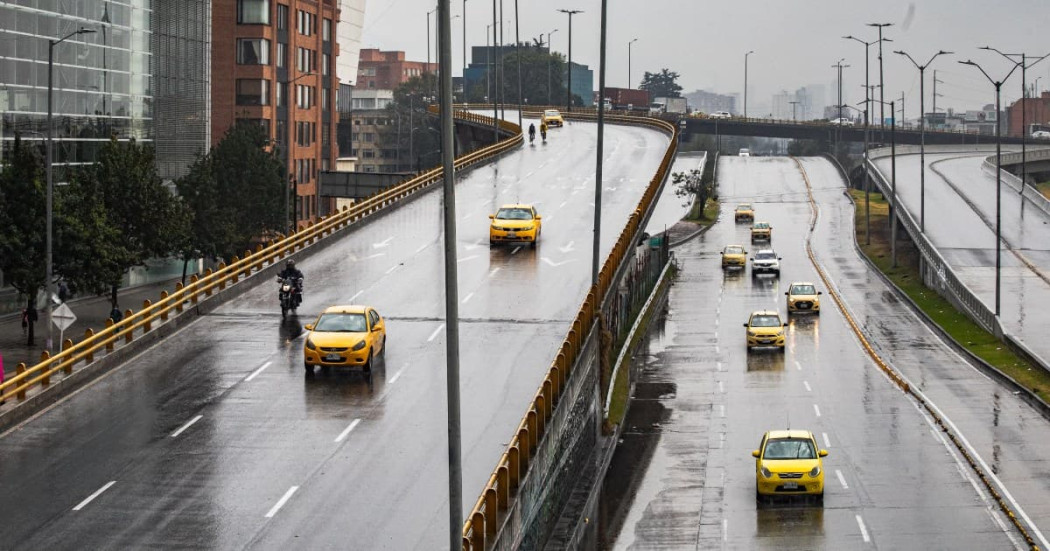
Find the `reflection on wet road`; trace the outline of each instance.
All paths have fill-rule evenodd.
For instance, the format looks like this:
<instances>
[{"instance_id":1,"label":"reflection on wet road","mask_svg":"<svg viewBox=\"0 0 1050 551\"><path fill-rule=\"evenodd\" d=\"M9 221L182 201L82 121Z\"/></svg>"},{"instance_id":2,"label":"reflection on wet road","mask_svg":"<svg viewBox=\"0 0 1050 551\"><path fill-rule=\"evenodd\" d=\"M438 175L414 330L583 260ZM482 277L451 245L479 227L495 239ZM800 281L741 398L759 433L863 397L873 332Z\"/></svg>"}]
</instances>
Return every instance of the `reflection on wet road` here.
<instances>
[{"instance_id":1,"label":"reflection on wet road","mask_svg":"<svg viewBox=\"0 0 1050 551\"><path fill-rule=\"evenodd\" d=\"M918 549L937 548L998 549L1021 548L1022 541L957 452L927 416L870 361L825 290L820 316L792 315L786 335L786 351L745 351L743 323L752 310L773 309L786 313L784 292L791 281L822 282L806 255L805 243L811 212L802 175L792 159L723 157L719 168L723 214L709 233L677 250L684 269L671 291L667 316L652 331L647 345L637 356L644 366L619 452L606 481L613 498L603 522L610 549ZM1047 481L1038 474L1048 468L1050 426L1030 408L968 365L895 300L883 282L862 263L852 245L852 210L835 169L823 159L803 160L820 212L812 242L816 256L880 355L899 369L953 420L981 457L998 459L1004 480L1030 518L1045 518ZM755 498L755 461L751 456L765 430L788 428L810 430L830 454L825 460L825 505L783 500L759 508ZM721 271L718 252L725 244L740 243L753 253L746 224L734 224L731 211L736 202L754 202L757 219L769 221L774 229L773 248L783 257L781 278ZM1036 430L1036 437L1023 442L1014 438L1020 429Z\"/></svg>"},{"instance_id":2,"label":"reflection on wet road","mask_svg":"<svg viewBox=\"0 0 1050 551\"><path fill-rule=\"evenodd\" d=\"M186 328L27 424L0 437L0 509L5 513L0 548L53 549L182 547L216 549L431 549L447 542L447 458L441 194L432 191L342 237L336 243L299 263L305 274L304 302L297 314L282 322L275 287L267 281ZM464 509L472 505L560 344L589 282L595 125L572 123L551 133L546 145L527 146L462 176L457 187L458 245L463 413ZM386 317L390 349L371 375L334 369L303 377L303 328L326 306L342 303L369 304ZM642 129L612 126L606 129L607 174L617 182L615 193L606 193L603 204L606 227L622 227L658 166L668 142L664 134ZM539 247L488 248L488 217L501 203L533 202L545 219ZM603 255L608 253L617 236L612 230L603 235Z\"/></svg>"}]
</instances>

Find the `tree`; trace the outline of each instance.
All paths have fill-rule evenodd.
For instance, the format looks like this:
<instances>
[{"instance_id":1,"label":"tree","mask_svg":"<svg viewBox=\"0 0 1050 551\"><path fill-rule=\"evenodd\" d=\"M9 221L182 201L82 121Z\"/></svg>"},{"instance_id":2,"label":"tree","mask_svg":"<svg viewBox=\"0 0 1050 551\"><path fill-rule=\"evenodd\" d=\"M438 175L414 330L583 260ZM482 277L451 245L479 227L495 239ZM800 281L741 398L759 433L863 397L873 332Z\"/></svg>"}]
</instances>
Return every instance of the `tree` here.
<instances>
[{"instance_id":1,"label":"tree","mask_svg":"<svg viewBox=\"0 0 1050 551\"><path fill-rule=\"evenodd\" d=\"M135 140L119 141L113 136L99 151L96 162L75 172L68 193L68 212L78 212L79 216L70 223L77 230L67 234L81 253L71 257L78 264L62 270L72 278L78 278L85 289L99 293L109 290L112 307L118 307L117 292L123 276L130 268L144 265L148 259L168 256L177 250L186 222L181 203L163 183L157 172L153 146L146 144L138 144ZM90 236L91 242L86 243L80 238Z\"/></svg>"},{"instance_id":2,"label":"tree","mask_svg":"<svg viewBox=\"0 0 1050 551\"><path fill-rule=\"evenodd\" d=\"M399 163L422 169L439 164L440 158L440 132L438 119L427 110L427 106L436 102L437 78L433 73L424 73L401 84L394 90L393 100L387 107L390 124L386 130L379 133L379 143L381 148L393 148L398 151Z\"/></svg>"},{"instance_id":3,"label":"tree","mask_svg":"<svg viewBox=\"0 0 1050 551\"><path fill-rule=\"evenodd\" d=\"M522 45L519 53L511 52L503 58L503 82L504 98L507 104L518 104L518 59L521 58L522 103L537 105L560 104L565 99L565 83L564 74L566 65L564 57L559 53L552 53ZM550 91L548 94L548 74L550 78Z\"/></svg>"},{"instance_id":4,"label":"tree","mask_svg":"<svg viewBox=\"0 0 1050 551\"><path fill-rule=\"evenodd\" d=\"M677 172L672 174L672 182L676 185L675 194L679 197L692 197L693 210L691 214L691 218L702 218L708 199L714 195L714 183L712 178L708 177L699 169L693 169L687 172Z\"/></svg>"},{"instance_id":5,"label":"tree","mask_svg":"<svg viewBox=\"0 0 1050 551\"><path fill-rule=\"evenodd\" d=\"M639 87L640 89L649 91L651 97L679 97L682 87L676 83L680 73L671 71L667 68L663 68L657 73L645 72L641 83Z\"/></svg>"},{"instance_id":6,"label":"tree","mask_svg":"<svg viewBox=\"0 0 1050 551\"><path fill-rule=\"evenodd\" d=\"M188 235L183 244L183 258L203 256L213 259L227 259L240 254L255 240L284 231L286 182L284 177L285 167L275 148L270 148L269 138L261 126L249 123L239 123L231 126L220 141L191 165L189 173L177 181L177 187L184 203L189 224Z\"/></svg>"},{"instance_id":7,"label":"tree","mask_svg":"<svg viewBox=\"0 0 1050 551\"><path fill-rule=\"evenodd\" d=\"M43 165L38 151L24 143L16 133L9 163L0 169L0 270L4 272L5 280L27 299L26 308L33 309L37 292L45 286L46 227L41 223L46 217L46 194ZM34 341L34 324L30 323L27 344L32 345Z\"/></svg>"}]
</instances>

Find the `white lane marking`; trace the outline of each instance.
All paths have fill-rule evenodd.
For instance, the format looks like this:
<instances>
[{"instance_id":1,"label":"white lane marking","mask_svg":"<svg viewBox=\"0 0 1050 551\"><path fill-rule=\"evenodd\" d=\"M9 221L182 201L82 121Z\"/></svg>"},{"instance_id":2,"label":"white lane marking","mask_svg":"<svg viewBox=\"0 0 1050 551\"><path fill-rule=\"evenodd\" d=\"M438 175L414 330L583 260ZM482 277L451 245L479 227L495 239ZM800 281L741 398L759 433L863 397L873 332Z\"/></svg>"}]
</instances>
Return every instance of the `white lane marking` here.
<instances>
[{"instance_id":1,"label":"white lane marking","mask_svg":"<svg viewBox=\"0 0 1050 551\"><path fill-rule=\"evenodd\" d=\"M249 382L270 366L272 362L267 361L261 366L250 374L244 379L244 382Z\"/></svg>"},{"instance_id":2,"label":"white lane marking","mask_svg":"<svg viewBox=\"0 0 1050 551\"><path fill-rule=\"evenodd\" d=\"M169 436L173 438L179 436L183 432L189 428L203 417L203 415L197 415L175 431Z\"/></svg>"},{"instance_id":3,"label":"white lane marking","mask_svg":"<svg viewBox=\"0 0 1050 551\"><path fill-rule=\"evenodd\" d=\"M819 417L821 416L820 410L817 404L814 404L813 406L816 416Z\"/></svg>"},{"instance_id":4,"label":"white lane marking","mask_svg":"<svg viewBox=\"0 0 1050 551\"><path fill-rule=\"evenodd\" d=\"M563 253L567 253L574 250L573 246L575 242L573 241L569 241L565 246L561 247L559 247L559 251Z\"/></svg>"},{"instance_id":5,"label":"white lane marking","mask_svg":"<svg viewBox=\"0 0 1050 551\"><path fill-rule=\"evenodd\" d=\"M427 243L417 248L414 254L419 254L417 253L421 252L430 246L430 243Z\"/></svg>"},{"instance_id":6,"label":"white lane marking","mask_svg":"<svg viewBox=\"0 0 1050 551\"><path fill-rule=\"evenodd\" d=\"M718 381L719 392L722 393L726 392L725 391L723 381L719 380L721 381Z\"/></svg>"},{"instance_id":7,"label":"white lane marking","mask_svg":"<svg viewBox=\"0 0 1050 551\"><path fill-rule=\"evenodd\" d=\"M809 385L808 381L804 381L804 387L806 388L807 392L812 392L812 390L810 384Z\"/></svg>"},{"instance_id":8,"label":"white lane marking","mask_svg":"<svg viewBox=\"0 0 1050 551\"><path fill-rule=\"evenodd\" d=\"M550 215L546 215L546 217L542 220L546 223L549 223L552 218L553 218L553 214L548 214Z\"/></svg>"},{"instance_id":9,"label":"white lane marking","mask_svg":"<svg viewBox=\"0 0 1050 551\"><path fill-rule=\"evenodd\" d=\"M716 329L720 324L720 318L716 318L715 323Z\"/></svg>"},{"instance_id":10,"label":"white lane marking","mask_svg":"<svg viewBox=\"0 0 1050 551\"><path fill-rule=\"evenodd\" d=\"M377 253L370 255L363 258L363 260L367 260L381 257L386 256L386 253Z\"/></svg>"},{"instance_id":11,"label":"white lane marking","mask_svg":"<svg viewBox=\"0 0 1050 551\"><path fill-rule=\"evenodd\" d=\"M361 422L361 418L356 418L335 438L334 442L338 443L345 439L354 428Z\"/></svg>"},{"instance_id":12,"label":"white lane marking","mask_svg":"<svg viewBox=\"0 0 1050 551\"><path fill-rule=\"evenodd\" d=\"M563 208L568 202L569 201L565 201L561 203L558 208Z\"/></svg>"},{"instance_id":13,"label":"white lane marking","mask_svg":"<svg viewBox=\"0 0 1050 551\"><path fill-rule=\"evenodd\" d=\"M397 371L390 379L387 384L392 384L396 382L402 374L405 368L401 368L403 369Z\"/></svg>"},{"instance_id":14,"label":"white lane marking","mask_svg":"<svg viewBox=\"0 0 1050 551\"><path fill-rule=\"evenodd\" d=\"M723 535L723 541L727 541L728 539L728 519L723 519L723 527L722 525L723 531L722 529Z\"/></svg>"},{"instance_id":15,"label":"white lane marking","mask_svg":"<svg viewBox=\"0 0 1050 551\"><path fill-rule=\"evenodd\" d=\"M516 246L512 251L512 255L516 254L523 248L520 246Z\"/></svg>"},{"instance_id":16,"label":"white lane marking","mask_svg":"<svg viewBox=\"0 0 1050 551\"><path fill-rule=\"evenodd\" d=\"M265 518L271 518L278 512L280 508L284 506L291 497L299 488L299 486L292 486L272 508L266 513Z\"/></svg>"},{"instance_id":17,"label":"white lane marking","mask_svg":"<svg viewBox=\"0 0 1050 551\"><path fill-rule=\"evenodd\" d=\"M542 260L549 265L553 267L558 267L565 264L569 263L573 261L573 259L571 259L559 262L555 262L546 257L542 257Z\"/></svg>"},{"instance_id":18,"label":"white lane marking","mask_svg":"<svg viewBox=\"0 0 1050 551\"><path fill-rule=\"evenodd\" d=\"M720 433L720 448L724 449L725 447L726 434L723 432L724 433Z\"/></svg>"},{"instance_id":19,"label":"white lane marking","mask_svg":"<svg viewBox=\"0 0 1050 551\"><path fill-rule=\"evenodd\" d=\"M78 511L82 509L92 501L107 490L117 482L115 480L109 482L93 493L84 500L77 505L71 510Z\"/></svg>"},{"instance_id":20,"label":"white lane marking","mask_svg":"<svg viewBox=\"0 0 1050 551\"><path fill-rule=\"evenodd\" d=\"M837 469L836 472L837 478L839 479L841 486L842 484L843 489L848 489L849 487L841 471Z\"/></svg>"},{"instance_id":21,"label":"white lane marking","mask_svg":"<svg viewBox=\"0 0 1050 551\"><path fill-rule=\"evenodd\" d=\"M494 276L497 273L501 270L501 267L496 267L490 271L489 276L490 277Z\"/></svg>"},{"instance_id":22,"label":"white lane marking","mask_svg":"<svg viewBox=\"0 0 1050 551\"><path fill-rule=\"evenodd\" d=\"M795 360L795 362L794 362L797 369L797 370L801 371L802 369L801 363L799 361Z\"/></svg>"},{"instance_id":23,"label":"white lane marking","mask_svg":"<svg viewBox=\"0 0 1050 551\"><path fill-rule=\"evenodd\" d=\"M470 244L465 246L465 250L472 250L482 245L484 243L479 239Z\"/></svg>"},{"instance_id":24,"label":"white lane marking","mask_svg":"<svg viewBox=\"0 0 1050 551\"><path fill-rule=\"evenodd\" d=\"M471 299L475 294L474 292L470 292L462 301L462 303L465 304L471 300Z\"/></svg>"},{"instance_id":25,"label":"white lane marking","mask_svg":"<svg viewBox=\"0 0 1050 551\"><path fill-rule=\"evenodd\" d=\"M393 239L394 237L392 236L390 237L389 237L385 240L379 243L375 243L371 246L375 249L384 248L388 246Z\"/></svg>"},{"instance_id":26,"label":"white lane marking","mask_svg":"<svg viewBox=\"0 0 1050 551\"><path fill-rule=\"evenodd\" d=\"M457 263L460 263L468 261L473 259L478 258L478 255L473 255L458 259L457 258Z\"/></svg>"},{"instance_id":27,"label":"white lane marking","mask_svg":"<svg viewBox=\"0 0 1050 551\"><path fill-rule=\"evenodd\" d=\"M437 327L427 340L427 342L432 342L437 336L445 327L445 323L442 323Z\"/></svg>"},{"instance_id":28,"label":"white lane marking","mask_svg":"<svg viewBox=\"0 0 1050 551\"><path fill-rule=\"evenodd\" d=\"M726 410L725 405L720 404L719 407L720 417L724 418L725 416Z\"/></svg>"},{"instance_id":29,"label":"white lane marking","mask_svg":"<svg viewBox=\"0 0 1050 551\"><path fill-rule=\"evenodd\" d=\"M719 345L716 344L715 348L716 354L720 354L720 349Z\"/></svg>"},{"instance_id":30,"label":"white lane marking","mask_svg":"<svg viewBox=\"0 0 1050 551\"><path fill-rule=\"evenodd\" d=\"M399 265L395 265L393 266L385 272L386 275L390 274L396 270L398 269Z\"/></svg>"},{"instance_id":31,"label":"white lane marking","mask_svg":"<svg viewBox=\"0 0 1050 551\"><path fill-rule=\"evenodd\" d=\"M349 302L353 303L353 301L363 294L363 290L361 290L354 294L349 300Z\"/></svg>"},{"instance_id":32,"label":"white lane marking","mask_svg":"<svg viewBox=\"0 0 1050 551\"><path fill-rule=\"evenodd\" d=\"M867 530L862 518L861 515L856 515L855 517L860 530L864 543L870 543L870 537Z\"/></svg>"},{"instance_id":33,"label":"white lane marking","mask_svg":"<svg viewBox=\"0 0 1050 551\"><path fill-rule=\"evenodd\" d=\"M723 363L719 361L718 363L717 361L717 370L721 372L722 370L723 372L724 368Z\"/></svg>"},{"instance_id":34,"label":"white lane marking","mask_svg":"<svg viewBox=\"0 0 1050 551\"><path fill-rule=\"evenodd\" d=\"M822 436L825 444L825 448L831 448L830 443L830 441L827 432L823 433L822 432Z\"/></svg>"}]
</instances>

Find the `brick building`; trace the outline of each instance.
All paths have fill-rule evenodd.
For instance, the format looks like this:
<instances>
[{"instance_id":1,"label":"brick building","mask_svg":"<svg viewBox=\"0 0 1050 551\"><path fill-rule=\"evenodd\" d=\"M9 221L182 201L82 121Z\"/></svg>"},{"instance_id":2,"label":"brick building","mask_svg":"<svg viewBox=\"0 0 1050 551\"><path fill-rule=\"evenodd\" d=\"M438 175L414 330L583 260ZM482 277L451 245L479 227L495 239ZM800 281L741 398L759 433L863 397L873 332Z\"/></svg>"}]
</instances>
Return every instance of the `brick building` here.
<instances>
[{"instance_id":1,"label":"brick building","mask_svg":"<svg viewBox=\"0 0 1050 551\"><path fill-rule=\"evenodd\" d=\"M262 125L288 158L288 173L295 188L294 218L300 225L328 211L328 207L320 205L317 173L335 166L337 156L335 134L335 97L339 82L335 74L335 60L339 53L336 31L340 13L338 0L232 0L213 3L212 25L213 49L212 62L212 143L217 142L235 121L251 121ZM285 145L290 139L292 146L286 150Z\"/></svg>"},{"instance_id":2,"label":"brick building","mask_svg":"<svg viewBox=\"0 0 1050 551\"><path fill-rule=\"evenodd\" d=\"M1028 97L1015 102L1007 108L1007 117L1008 121L1007 132L1009 136L1020 137L1024 128L1028 128L1028 134L1031 135L1032 125L1038 125L1040 129L1050 126L1050 91L1044 91L1039 98ZM1022 123L1022 101L1024 101L1025 119Z\"/></svg>"},{"instance_id":3,"label":"brick building","mask_svg":"<svg viewBox=\"0 0 1050 551\"><path fill-rule=\"evenodd\" d=\"M419 76L427 72L437 72L437 63L428 64L424 62L406 61L404 51L381 51L377 49L361 48L360 53L358 71L358 82L357 86L361 89L380 89L391 90L415 76Z\"/></svg>"}]
</instances>

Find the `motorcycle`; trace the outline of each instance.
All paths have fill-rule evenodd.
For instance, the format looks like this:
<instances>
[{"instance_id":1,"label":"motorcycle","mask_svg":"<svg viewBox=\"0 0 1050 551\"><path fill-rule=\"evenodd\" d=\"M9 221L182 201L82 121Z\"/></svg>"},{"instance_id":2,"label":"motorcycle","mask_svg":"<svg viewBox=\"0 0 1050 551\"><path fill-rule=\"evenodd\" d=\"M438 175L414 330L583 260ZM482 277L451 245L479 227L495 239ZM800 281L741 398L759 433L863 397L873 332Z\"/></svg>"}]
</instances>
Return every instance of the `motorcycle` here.
<instances>
[{"instance_id":1,"label":"motorcycle","mask_svg":"<svg viewBox=\"0 0 1050 551\"><path fill-rule=\"evenodd\" d=\"M290 278L284 278L278 277L277 280L279 284L279 299L283 319L289 311L296 310L301 301L302 281L301 277L297 281Z\"/></svg>"}]
</instances>

